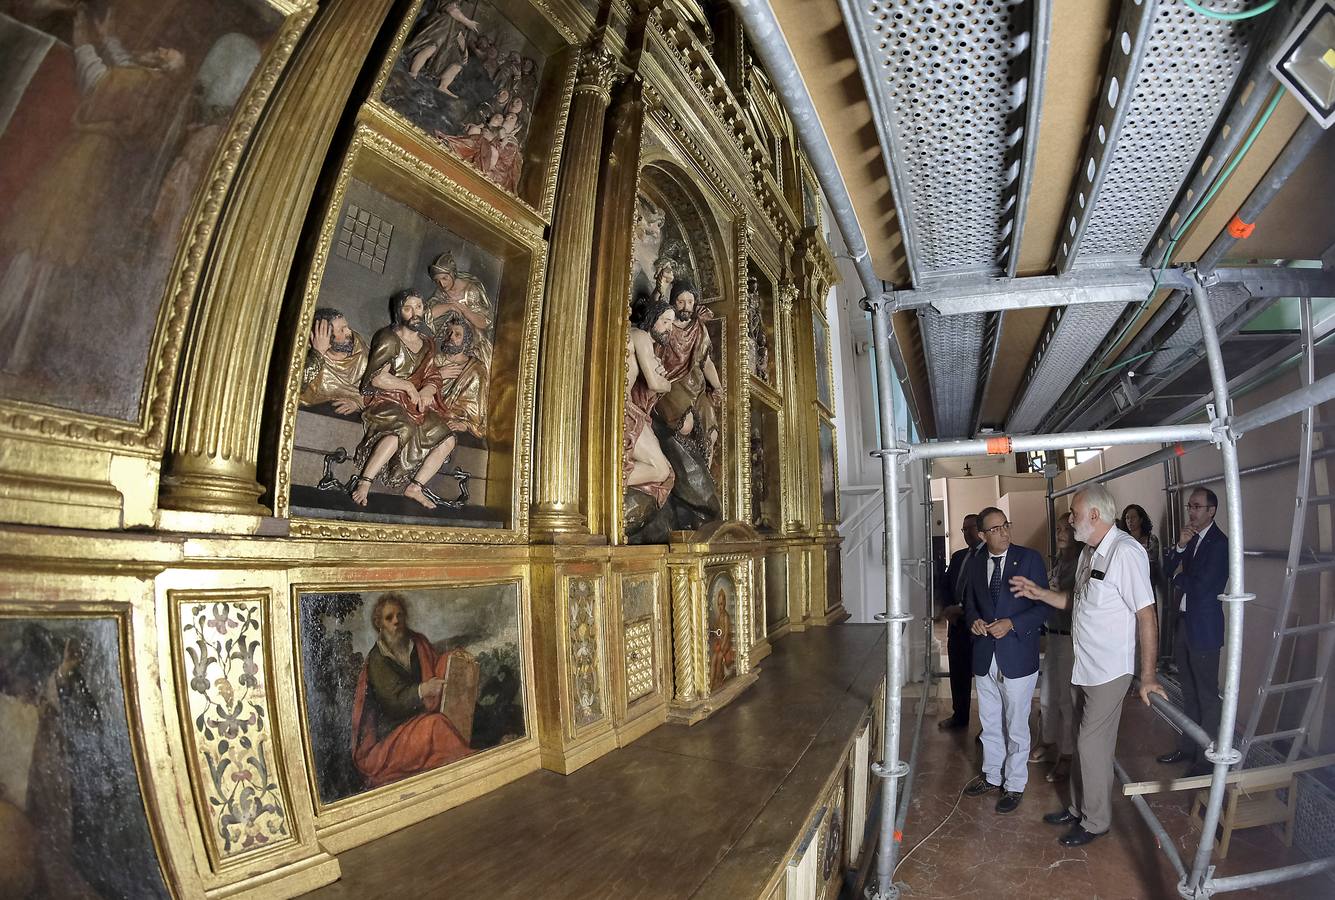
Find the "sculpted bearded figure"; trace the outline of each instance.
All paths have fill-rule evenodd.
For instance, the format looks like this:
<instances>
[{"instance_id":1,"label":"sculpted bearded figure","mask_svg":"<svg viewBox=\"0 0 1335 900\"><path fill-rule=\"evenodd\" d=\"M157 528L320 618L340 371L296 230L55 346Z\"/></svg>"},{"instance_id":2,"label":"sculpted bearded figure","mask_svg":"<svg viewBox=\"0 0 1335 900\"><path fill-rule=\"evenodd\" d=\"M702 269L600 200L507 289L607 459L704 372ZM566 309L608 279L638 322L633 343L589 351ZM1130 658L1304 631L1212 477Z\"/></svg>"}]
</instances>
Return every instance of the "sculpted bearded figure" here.
<instances>
[{"instance_id":1,"label":"sculpted bearded figure","mask_svg":"<svg viewBox=\"0 0 1335 900\"><path fill-rule=\"evenodd\" d=\"M460 317L470 325L474 332L474 353L486 373L490 373L493 350L492 330L494 325L495 311L481 282L469 273L460 272L452 253L446 252L441 254L429 268L429 273L437 289L426 302L424 319L427 329L433 333L439 344L444 344L443 324L453 316Z\"/></svg>"},{"instance_id":2,"label":"sculpted bearded figure","mask_svg":"<svg viewBox=\"0 0 1335 900\"><path fill-rule=\"evenodd\" d=\"M712 343L704 324L714 318L710 310L698 308L696 291L688 282L673 282L670 293L675 320L667 340L655 350L673 387L660 399L658 410L663 420L675 434L692 441L701 448L706 468L712 465L719 436L719 419L717 411L724 401L724 389L711 355Z\"/></svg>"},{"instance_id":3,"label":"sculpted bearded figure","mask_svg":"<svg viewBox=\"0 0 1335 900\"><path fill-rule=\"evenodd\" d=\"M337 413L350 414L359 411L363 404L361 382L368 363L368 348L362 337L354 332L341 312L332 308L319 308L315 313L302 375L300 402L304 407L330 402Z\"/></svg>"},{"instance_id":4,"label":"sculpted bearded figure","mask_svg":"<svg viewBox=\"0 0 1335 900\"><path fill-rule=\"evenodd\" d=\"M372 339L368 363L360 387L368 398L363 414L365 433L354 459L361 468L351 495L356 504L366 506L371 485L380 476L390 487L403 487L403 494L430 510L446 502L426 486L453 452L459 432L469 431L480 435L483 427L479 365L461 345L467 337L467 328L449 328L447 340L457 338L438 354L437 344L425 327L422 298L415 292L405 289L390 300L392 324L376 332ZM448 384L437 359L439 355L453 376Z\"/></svg>"}]
</instances>

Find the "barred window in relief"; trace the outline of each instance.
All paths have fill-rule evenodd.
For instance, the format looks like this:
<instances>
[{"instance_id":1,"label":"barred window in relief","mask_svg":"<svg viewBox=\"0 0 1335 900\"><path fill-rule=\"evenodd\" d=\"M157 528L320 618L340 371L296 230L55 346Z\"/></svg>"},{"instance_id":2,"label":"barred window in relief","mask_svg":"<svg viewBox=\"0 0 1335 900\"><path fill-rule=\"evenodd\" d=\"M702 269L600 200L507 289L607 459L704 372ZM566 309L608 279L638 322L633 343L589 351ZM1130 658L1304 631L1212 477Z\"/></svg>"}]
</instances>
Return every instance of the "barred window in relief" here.
<instances>
[{"instance_id":1,"label":"barred window in relief","mask_svg":"<svg viewBox=\"0 0 1335 900\"><path fill-rule=\"evenodd\" d=\"M348 204L335 244L336 255L380 274L384 272L385 263L393 230L393 224L372 213L353 204Z\"/></svg>"}]
</instances>

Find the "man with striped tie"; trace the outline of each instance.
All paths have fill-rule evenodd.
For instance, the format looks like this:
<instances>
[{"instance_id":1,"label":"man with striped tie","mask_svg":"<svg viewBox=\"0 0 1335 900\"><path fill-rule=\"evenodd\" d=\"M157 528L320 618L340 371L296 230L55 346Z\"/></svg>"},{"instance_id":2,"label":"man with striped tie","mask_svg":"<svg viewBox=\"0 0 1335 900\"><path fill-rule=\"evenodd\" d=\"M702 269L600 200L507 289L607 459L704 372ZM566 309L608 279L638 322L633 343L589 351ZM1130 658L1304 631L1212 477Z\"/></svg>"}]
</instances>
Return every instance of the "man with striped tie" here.
<instances>
[{"instance_id":1,"label":"man with striped tie","mask_svg":"<svg viewBox=\"0 0 1335 900\"><path fill-rule=\"evenodd\" d=\"M979 513L979 528L986 543L985 551L972 567L965 595L965 623L974 637L972 659L982 732L983 771L966 785L963 793L974 798L996 790L1002 792L995 809L1000 814L1012 813L1019 805L1027 782L1030 746L1029 717L1039 669L1040 630L1053 608L1012 592L1010 579L1019 575L1047 588L1046 566L1040 553L1010 542L1010 524L1004 511L990 506Z\"/></svg>"}]
</instances>

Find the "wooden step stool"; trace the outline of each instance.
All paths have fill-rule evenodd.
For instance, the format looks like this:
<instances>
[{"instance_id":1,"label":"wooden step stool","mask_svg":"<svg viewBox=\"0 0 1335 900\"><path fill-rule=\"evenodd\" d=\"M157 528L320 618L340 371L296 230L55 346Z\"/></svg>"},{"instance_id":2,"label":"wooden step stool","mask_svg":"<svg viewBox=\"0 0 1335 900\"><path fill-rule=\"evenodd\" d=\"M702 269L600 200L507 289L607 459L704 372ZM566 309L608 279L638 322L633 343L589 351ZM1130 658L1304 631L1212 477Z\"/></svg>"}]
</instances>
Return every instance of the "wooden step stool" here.
<instances>
[{"instance_id":1,"label":"wooden step stool","mask_svg":"<svg viewBox=\"0 0 1335 900\"><path fill-rule=\"evenodd\" d=\"M1219 858L1226 858L1233 830L1283 823L1283 841L1286 846L1292 846L1294 823L1297 805L1297 782L1295 774L1291 772L1277 773L1270 779L1227 785L1224 806L1219 823L1223 834L1215 842ZM1203 812L1208 800L1209 790L1199 790L1195 795L1190 817L1203 826ZM1287 789L1287 801L1280 798L1278 792Z\"/></svg>"}]
</instances>

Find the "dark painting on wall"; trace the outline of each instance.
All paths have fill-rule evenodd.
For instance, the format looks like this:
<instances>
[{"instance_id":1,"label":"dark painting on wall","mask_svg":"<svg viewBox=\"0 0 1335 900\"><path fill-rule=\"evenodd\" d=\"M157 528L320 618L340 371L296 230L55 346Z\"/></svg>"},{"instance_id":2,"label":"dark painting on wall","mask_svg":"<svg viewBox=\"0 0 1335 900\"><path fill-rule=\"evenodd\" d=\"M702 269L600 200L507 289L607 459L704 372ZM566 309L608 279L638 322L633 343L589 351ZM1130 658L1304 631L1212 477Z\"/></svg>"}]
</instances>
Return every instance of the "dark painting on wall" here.
<instances>
[{"instance_id":1,"label":"dark painting on wall","mask_svg":"<svg viewBox=\"0 0 1335 900\"><path fill-rule=\"evenodd\" d=\"M299 598L302 670L309 743L321 802L330 803L452 763L525 736L524 691L518 584L512 583L375 592L302 593Z\"/></svg>"},{"instance_id":2,"label":"dark painting on wall","mask_svg":"<svg viewBox=\"0 0 1335 900\"><path fill-rule=\"evenodd\" d=\"M833 524L837 524L837 487L834 430L827 422L820 422L818 440L819 448L822 522Z\"/></svg>"},{"instance_id":3,"label":"dark painting on wall","mask_svg":"<svg viewBox=\"0 0 1335 900\"><path fill-rule=\"evenodd\" d=\"M358 180L352 180L346 190L319 291L303 367L292 464L291 508L297 514L372 521L488 528L505 528L511 516L508 472L492 471L490 447L495 438L489 413L493 379L514 381L515 373L493 373L498 298L505 263L450 229Z\"/></svg>"},{"instance_id":4,"label":"dark painting on wall","mask_svg":"<svg viewBox=\"0 0 1335 900\"><path fill-rule=\"evenodd\" d=\"M782 527L781 464L779 448L779 417L777 411L753 397L751 401L750 439L749 443L751 478L751 523L759 532L773 533Z\"/></svg>"},{"instance_id":5,"label":"dark painting on wall","mask_svg":"<svg viewBox=\"0 0 1335 900\"><path fill-rule=\"evenodd\" d=\"M546 57L488 0L425 0L381 96L385 103L499 186L514 193L518 188Z\"/></svg>"},{"instance_id":6,"label":"dark painting on wall","mask_svg":"<svg viewBox=\"0 0 1335 900\"><path fill-rule=\"evenodd\" d=\"M833 402L830 379L830 354L828 328L824 320L819 314L814 314L813 319L813 339L815 350L815 359L817 398L827 409L833 409Z\"/></svg>"},{"instance_id":7,"label":"dark painting on wall","mask_svg":"<svg viewBox=\"0 0 1335 900\"><path fill-rule=\"evenodd\" d=\"M108 898L169 898L143 805L128 725L116 618L0 618L0 848L0 896L28 900L58 900L69 897Z\"/></svg>"},{"instance_id":8,"label":"dark painting on wall","mask_svg":"<svg viewBox=\"0 0 1335 900\"><path fill-rule=\"evenodd\" d=\"M133 422L139 419L147 363L170 272L192 208L237 107L282 22L282 15L262 0L3 0L0 4L0 333L6 335L0 353L0 396Z\"/></svg>"},{"instance_id":9,"label":"dark painting on wall","mask_svg":"<svg viewBox=\"0 0 1335 900\"><path fill-rule=\"evenodd\" d=\"M721 372L724 325L709 304L716 300L717 278L697 212L682 196L676 209L670 209L643 193L637 199L633 239L633 291L630 302L623 428L624 525L629 543L664 543L671 530L694 530L721 516L722 434L725 405Z\"/></svg>"}]
</instances>

